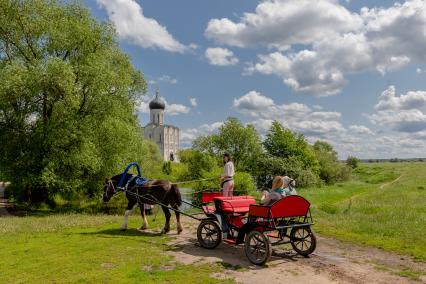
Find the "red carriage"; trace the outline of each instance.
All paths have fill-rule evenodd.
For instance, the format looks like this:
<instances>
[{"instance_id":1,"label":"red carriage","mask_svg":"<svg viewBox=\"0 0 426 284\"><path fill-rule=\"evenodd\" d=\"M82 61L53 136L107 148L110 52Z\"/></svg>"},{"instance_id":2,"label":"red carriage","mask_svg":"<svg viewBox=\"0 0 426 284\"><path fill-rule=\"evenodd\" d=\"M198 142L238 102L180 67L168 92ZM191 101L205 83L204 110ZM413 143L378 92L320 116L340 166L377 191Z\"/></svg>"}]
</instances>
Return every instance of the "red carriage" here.
<instances>
[{"instance_id":1,"label":"red carriage","mask_svg":"<svg viewBox=\"0 0 426 284\"><path fill-rule=\"evenodd\" d=\"M209 193L205 192L202 196L203 210L207 218L202 219L197 230L197 237L201 246L208 249L213 249L219 245L222 241L228 243L237 245L244 244L245 252L249 260L254 264L261 265L267 262L272 253L272 246L282 244L290 243L294 250L299 254L303 256L307 256L315 250L316 244L316 238L311 228L313 221L310 212L310 204L307 200L300 196L289 196L281 199L269 206L256 205L255 199L250 196L245 196L223 197L218 193ZM228 231L225 238L223 232L224 227Z\"/></svg>"}]
</instances>

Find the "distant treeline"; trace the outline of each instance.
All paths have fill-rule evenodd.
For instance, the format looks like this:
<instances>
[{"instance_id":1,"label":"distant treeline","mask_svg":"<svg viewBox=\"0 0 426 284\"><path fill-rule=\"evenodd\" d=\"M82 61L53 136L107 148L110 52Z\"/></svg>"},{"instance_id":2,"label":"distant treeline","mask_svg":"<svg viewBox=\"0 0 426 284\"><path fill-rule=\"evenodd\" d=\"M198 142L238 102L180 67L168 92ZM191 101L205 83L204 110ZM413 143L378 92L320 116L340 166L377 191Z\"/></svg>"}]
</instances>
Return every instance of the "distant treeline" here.
<instances>
[{"instance_id":1,"label":"distant treeline","mask_svg":"<svg viewBox=\"0 0 426 284\"><path fill-rule=\"evenodd\" d=\"M391 158L389 159L360 159L360 162L367 163L373 163L390 162L394 163L401 162L425 162L426 160L426 158Z\"/></svg>"}]
</instances>

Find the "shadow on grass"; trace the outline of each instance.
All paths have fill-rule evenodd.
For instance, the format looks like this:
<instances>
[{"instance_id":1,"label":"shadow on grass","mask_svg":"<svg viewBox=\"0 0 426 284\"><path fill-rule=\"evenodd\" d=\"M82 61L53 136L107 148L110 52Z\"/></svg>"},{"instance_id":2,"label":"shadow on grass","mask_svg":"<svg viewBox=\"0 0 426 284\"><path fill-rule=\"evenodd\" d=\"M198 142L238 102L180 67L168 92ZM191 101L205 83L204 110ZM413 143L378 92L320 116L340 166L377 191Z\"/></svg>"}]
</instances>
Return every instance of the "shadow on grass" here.
<instances>
[{"instance_id":1,"label":"shadow on grass","mask_svg":"<svg viewBox=\"0 0 426 284\"><path fill-rule=\"evenodd\" d=\"M136 229L129 229L125 230L115 229L103 229L103 230L92 232L82 232L77 234L86 235L99 235L120 236L136 236L155 237L161 236L163 235L159 232L147 231L143 231Z\"/></svg>"},{"instance_id":2,"label":"shadow on grass","mask_svg":"<svg viewBox=\"0 0 426 284\"><path fill-rule=\"evenodd\" d=\"M177 241L175 240L173 244L166 246L166 250L172 252L176 258L188 258L183 255L187 255L194 260L191 261L197 262L209 258L208 262L213 261L211 262L219 263L227 270L243 271L247 269L256 270L274 266L291 262L296 262L306 258L299 255L293 251L276 247L274 249L271 257L267 264L263 266L258 266L251 263L246 256L244 250L244 245L233 245L222 243L216 248L211 250L201 247L195 238L187 238Z\"/></svg>"}]
</instances>

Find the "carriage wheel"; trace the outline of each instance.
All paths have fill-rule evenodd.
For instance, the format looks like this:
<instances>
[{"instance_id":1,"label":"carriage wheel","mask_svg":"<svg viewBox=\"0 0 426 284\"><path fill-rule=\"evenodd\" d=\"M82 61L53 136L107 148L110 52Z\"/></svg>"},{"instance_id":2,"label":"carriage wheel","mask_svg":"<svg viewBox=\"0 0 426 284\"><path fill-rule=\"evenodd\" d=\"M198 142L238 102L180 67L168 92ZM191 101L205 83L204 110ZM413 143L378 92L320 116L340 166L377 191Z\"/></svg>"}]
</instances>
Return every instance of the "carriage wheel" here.
<instances>
[{"instance_id":1,"label":"carriage wheel","mask_svg":"<svg viewBox=\"0 0 426 284\"><path fill-rule=\"evenodd\" d=\"M219 245L221 243L222 239L222 233L220 228L218 224L215 222L211 220L203 220L199 225L197 231L197 238L200 245L205 248L209 249L213 249Z\"/></svg>"},{"instance_id":2,"label":"carriage wheel","mask_svg":"<svg viewBox=\"0 0 426 284\"><path fill-rule=\"evenodd\" d=\"M257 265L262 265L266 263L269 259L271 257L272 251L271 245L269 240L267 236L265 236L261 231L254 230L247 235L245 239L245 251L246 255L251 262Z\"/></svg>"},{"instance_id":3,"label":"carriage wheel","mask_svg":"<svg viewBox=\"0 0 426 284\"><path fill-rule=\"evenodd\" d=\"M306 257L314 251L316 247L316 238L314 233L310 227L296 227L291 229L290 236L291 244L294 250L299 254Z\"/></svg>"}]
</instances>

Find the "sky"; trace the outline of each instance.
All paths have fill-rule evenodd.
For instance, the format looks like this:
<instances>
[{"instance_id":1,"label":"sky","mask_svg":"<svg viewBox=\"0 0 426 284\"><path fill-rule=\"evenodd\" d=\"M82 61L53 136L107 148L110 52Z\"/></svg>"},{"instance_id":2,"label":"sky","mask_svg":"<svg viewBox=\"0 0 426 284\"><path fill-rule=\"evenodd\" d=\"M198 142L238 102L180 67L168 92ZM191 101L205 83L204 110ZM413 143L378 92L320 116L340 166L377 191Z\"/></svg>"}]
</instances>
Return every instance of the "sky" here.
<instances>
[{"instance_id":1,"label":"sky","mask_svg":"<svg viewBox=\"0 0 426 284\"><path fill-rule=\"evenodd\" d=\"M252 123L261 135L265 135L274 119L296 132L303 132L310 144L320 139L331 143L343 159L350 155L361 158L426 157L426 1L415 0L402 2L387 1L289 0L248 1L244 0L188 0L174 1L152 0L85 0L84 3L99 21L109 21L115 25L120 46L130 57L135 67L142 71L148 83L148 93L138 104L137 108L142 126L148 123L148 103L157 89L167 103L165 121L181 128L181 147L188 147L197 136L214 133L229 116L237 117L244 123Z\"/></svg>"}]
</instances>

